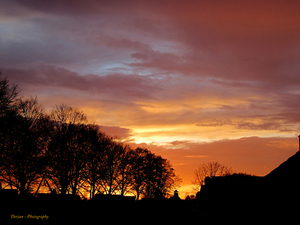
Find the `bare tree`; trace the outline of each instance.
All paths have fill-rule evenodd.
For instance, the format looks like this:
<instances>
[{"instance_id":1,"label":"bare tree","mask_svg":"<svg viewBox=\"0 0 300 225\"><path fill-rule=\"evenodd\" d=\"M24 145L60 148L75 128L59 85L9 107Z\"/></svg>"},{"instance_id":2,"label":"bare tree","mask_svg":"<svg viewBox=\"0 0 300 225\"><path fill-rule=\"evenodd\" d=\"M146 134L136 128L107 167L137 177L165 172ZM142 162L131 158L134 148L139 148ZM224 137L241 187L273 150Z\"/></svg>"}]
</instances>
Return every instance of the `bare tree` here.
<instances>
[{"instance_id":1,"label":"bare tree","mask_svg":"<svg viewBox=\"0 0 300 225\"><path fill-rule=\"evenodd\" d=\"M87 125L90 146L87 150L86 155L87 159L85 167L85 180L87 184L85 189L89 191L90 199L93 199L98 192L101 192L101 182L105 177L106 172L105 167L105 150L110 140L104 133L100 132L99 126L95 125Z\"/></svg>"},{"instance_id":2,"label":"bare tree","mask_svg":"<svg viewBox=\"0 0 300 225\"><path fill-rule=\"evenodd\" d=\"M118 178L118 182L120 193L122 196L129 192L130 192L133 182L133 163L134 150L129 147L131 146L127 145L124 146L120 143L121 144L123 149L121 152L121 154L119 166L120 173Z\"/></svg>"},{"instance_id":3,"label":"bare tree","mask_svg":"<svg viewBox=\"0 0 300 225\"><path fill-rule=\"evenodd\" d=\"M11 113L16 112L17 106L18 108L18 103L17 103L21 96L20 91L20 90L18 87L18 85L9 85L9 80L6 78L2 77L2 73L0 70L0 117L7 115Z\"/></svg>"},{"instance_id":4,"label":"bare tree","mask_svg":"<svg viewBox=\"0 0 300 225\"><path fill-rule=\"evenodd\" d=\"M205 178L207 177L220 176L224 176L232 174L232 169L231 167L227 167L223 165L218 162L210 162L206 163L202 163L199 167L199 168L195 170L195 178L192 182L194 186L195 185L194 189L198 191L199 191L201 187L204 183Z\"/></svg>"},{"instance_id":5,"label":"bare tree","mask_svg":"<svg viewBox=\"0 0 300 225\"><path fill-rule=\"evenodd\" d=\"M84 182L85 173L84 172L87 160L87 154L89 147L90 149L89 134L89 130L88 130L86 125L80 124L82 125L73 125L74 132L73 130L72 146L70 145L71 156L70 160L72 163L70 177L71 175L70 184L70 188L73 195L77 195L82 194L80 190Z\"/></svg>"},{"instance_id":6,"label":"bare tree","mask_svg":"<svg viewBox=\"0 0 300 225\"><path fill-rule=\"evenodd\" d=\"M139 200L141 194L143 194L146 186L146 176L145 172L146 168L146 155L149 154L149 150L145 148L141 148L139 147L135 149L133 159L133 180L134 180L132 188L136 193L136 200Z\"/></svg>"},{"instance_id":7,"label":"bare tree","mask_svg":"<svg viewBox=\"0 0 300 225\"><path fill-rule=\"evenodd\" d=\"M146 186L143 195L147 198L163 198L170 195L175 189L181 181L181 179L175 175L174 170L172 166L168 160L154 154L150 153L151 154L147 154L147 164L145 173L146 177Z\"/></svg>"},{"instance_id":8,"label":"bare tree","mask_svg":"<svg viewBox=\"0 0 300 225\"><path fill-rule=\"evenodd\" d=\"M77 194L78 187L83 171L85 151L86 146L82 145L84 143L85 135L83 122L87 121L85 114L79 110L62 104L51 111L50 118L52 120L52 124L50 124L50 140L46 156L48 159L47 169L48 175L47 177L53 182L62 195L72 191L73 195Z\"/></svg>"},{"instance_id":9,"label":"bare tree","mask_svg":"<svg viewBox=\"0 0 300 225\"><path fill-rule=\"evenodd\" d=\"M18 114L23 117L29 119L32 124L33 125L35 121L36 121L45 117L44 108L38 101L37 97L34 98L32 97L28 99L19 99L18 102Z\"/></svg>"},{"instance_id":10,"label":"bare tree","mask_svg":"<svg viewBox=\"0 0 300 225\"><path fill-rule=\"evenodd\" d=\"M101 133L98 125L87 125L86 115L78 109L63 104L55 106L49 115L45 114L42 106L38 103L37 98L21 99L17 85L10 87L6 78L2 78L0 73L0 183L6 187L17 188L21 195L31 192L34 188L36 195L41 186L47 186L51 192L57 190L62 194L71 193L75 195L82 194L82 190L88 190L92 199L96 193L112 194L117 193L124 195L129 192L136 192L136 200L143 196L149 198L157 198L166 197L174 188L179 180L174 171L169 161L152 153L148 149L138 148L134 150L116 139Z\"/></svg>"},{"instance_id":11,"label":"bare tree","mask_svg":"<svg viewBox=\"0 0 300 225\"><path fill-rule=\"evenodd\" d=\"M148 198L162 198L168 196L182 180L179 177L175 176L174 170L171 165L169 161L163 158L152 153L148 149L139 147L134 151L133 164L133 183L132 188L136 193L136 199L139 200L140 196Z\"/></svg>"},{"instance_id":12,"label":"bare tree","mask_svg":"<svg viewBox=\"0 0 300 225\"><path fill-rule=\"evenodd\" d=\"M41 160L42 156L42 142L40 130L40 121L30 116L33 115L33 111L37 111L34 113L41 113L38 109L39 105L36 99L26 100L27 103L20 105L18 114L15 114L5 117L5 122L1 123L0 149L1 151L0 163L2 168L1 177L2 182L6 183L10 188L14 187L18 189L21 195L28 193L32 190L33 183L39 178L42 170ZM26 117L21 113L25 111L29 114Z\"/></svg>"},{"instance_id":13,"label":"bare tree","mask_svg":"<svg viewBox=\"0 0 300 225\"><path fill-rule=\"evenodd\" d=\"M62 123L79 124L87 122L87 118L85 114L77 108L74 108L65 104L60 104L62 105L55 105L55 107L50 113L50 118L55 121L61 122Z\"/></svg>"},{"instance_id":14,"label":"bare tree","mask_svg":"<svg viewBox=\"0 0 300 225\"><path fill-rule=\"evenodd\" d=\"M109 194L113 194L117 192L119 187L118 182L118 178L120 175L120 166L122 153L123 149L121 145L113 140L113 138L110 138L110 140L107 140L106 145L104 149L104 167L105 171L103 171L102 178L100 181L100 183L104 193Z\"/></svg>"}]
</instances>

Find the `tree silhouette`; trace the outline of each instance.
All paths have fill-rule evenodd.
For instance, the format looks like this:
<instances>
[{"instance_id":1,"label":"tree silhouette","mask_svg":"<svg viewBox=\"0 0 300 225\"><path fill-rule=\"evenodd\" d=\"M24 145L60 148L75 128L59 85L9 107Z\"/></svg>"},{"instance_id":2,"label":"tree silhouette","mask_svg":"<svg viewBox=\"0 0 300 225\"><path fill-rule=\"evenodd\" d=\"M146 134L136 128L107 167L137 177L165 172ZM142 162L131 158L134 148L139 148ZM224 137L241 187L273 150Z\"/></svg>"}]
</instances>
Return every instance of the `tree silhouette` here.
<instances>
[{"instance_id":1,"label":"tree silhouette","mask_svg":"<svg viewBox=\"0 0 300 225\"><path fill-rule=\"evenodd\" d=\"M133 172L133 184L132 188L136 193L136 199L138 200L141 195L147 198L160 198L165 197L171 193L181 180L176 176L170 162L160 156L157 156L145 148L137 148L134 152L133 160L134 162L132 166Z\"/></svg>"},{"instance_id":2,"label":"tree silhouette","mask_svg":"<svg viewBox=\"0 0 300 225\"><path fill-rule=\"evenodd\" d=\"M133 180L134 180L132 188L136 193L136 200L139 200L141 194L143 194L146 184L146 178L145 174L146 168L146 157L149 153L148 149L144 148L139 148L139 147L135 149L133 157L134 164L133 165Z\"/></svg>"},{"instance_id":3,"label":"tree silhouette","mask_svg":"<svg viewBox=\"0 0 300 225\"><path fill-rule=\"evenodd\" d=\"M103 178L105 178L101 180L101 186L103 189L104 193L108 194L112 194L118 191L118 178L120 174L120 170L119 169L121 161L121 157L123 149L121 145L118 143L113 141L112 137L111 139L107 141L104 154L104 164L105 172Z\"/></svg>"},{"instance_id":4,"label":"tree silhouette","mask_svg":"<svg viewBox=\"0 0 300 225\"><path fill-rule=\"evenodd\" d=\"M74 129L73 134L72 146L70 150L71 150L71 157L70 159L72 163L71 170L71 172L70 187L73 195L82 194L80 191L81 187L84 183L84 176L85 178L84 170L87 160L87 155L86 153L89 147L88 135L89 133L85 125L81 124L82 125L76 125L70 126Z\"/></svg>"},{"instance_id":5,"label":"tree silhouette","mask_svg":"<svg viewBox=\"0 0 300 225\"><path fill-rule=\"evenodd\" d=\"M30 100L20 101L17 114L11 114L4 117L6 121L1 121L1 139L0 143L1 155L1 164L2 170L1 177L1 181L9 185L11 188L14 187L18 189L20 194L23 195L30 192L34 181L38 179L41 173L42 167L41 163L42 151L41 139L39 126L40 126L38 115L41 113L38 102L34 99L28 99Z\"/></svg>"},{"instance_id":6,"label":"tree silhouette","mask_svg":"<svg viewBox=\"0 0 300 225\"><path fill-rule=\"evenodd\" d=\"M41 187L48 187L51 193L57 191L63 195L69 193L84 196L87 190L90 195L90 199L94 198L97 193L124 195L128 193L136 193L136 200L142 196L148 198L159 198L166 197L175 186L179 180L175 175L174 171L169 161L152 153L148 149L142 148L132 149L120 141L101 132L99 125L87 124L87 117L83 112L76 108L71 107L64 104L58 105L47 115L36 97L27 99L20 98L20 93L17 84L11 87L7 79L0 77L0 180L1 186L18 189L21 196L30 193L38 193Z\"/></svg>"},{"instance_id":7,"label":"tree silhouette","mask_svg":"<svg viewBox=\"0 0 300 225\"><path fill-rule=\"evenodd\" d=\"M32 97L28 99L19 99L17 103L18 105L17 109L18 113L21 117L27 118L29 120L33 126L35 122L45 117L45 114L43 106L38 102L37 97L33 98Z\"/></svg>"},{"instance_id":8,"label":"tree silhouette","mask_svg":"<svg viewBox=\"0 0 300 225\"><path fill-rule=\"evenodd\" d=\"M134 163L133 158L134 154L134 150L131 149L129 145L128 145L123 146L122 144L122 151L120 152L121 154L119 166L120 174L118 180L119 187L120 193L123 197L126 193L130 192L133 184L133 165Z\"/></svg>"},{"instance_id":9,"label":"tree silhouette","mask_svg":"<svg viewBox=\"0 0 300 225\"><path fill-rule=\"evenodd\" d=\"M11 113L15 113L17 111L18 105L18 101L20 98L20 90L18 87L18 85L14 85L10 86L9 84L9 80L6 78L2 77L2 73L0 70L0 117L2 117Z\"/></svg>"},{"instance_id":10,"label":"tree silhouette","mask_svg":"<svg viewBox=\"0 0 300 225\"><path fill-rule=\"evenodd\" d=\"M145 173L146 177L146 186L143 195L147 198L163 198L170 194L170 192L174 191L177 184L177 183L181 181L175 175L174 170L171 165L169 161L163 158L152 153L148 153L146 157L147 164Z\"/></svg>"},{"instance_id":11,"label":"tree silhouette","mask_svg":"<svg viewBox=\"0 0 300 225\"><path fill-rule=\"evenodd\" d=\"M105 149L109 140L109 139L104 133L100 132L100 127L96 125L87 125L86 128L88 132L89 143L89 147L86 153L85 176L85 180L87 184L87 189L90 195L90 199L94 198L96 193L100 192L101 188L100 181L104 179L105 174L104 159L104 155Z\"/></svg>"},{"instance_id":12,"label":"tree silhouette","mask_svg":"<svg viewBox=\"0 0 300 225\"><path fill-rule=\"evenodd\" d=\"M199 166L197 170L195 170L195 178L192 182L194 186L195 184L195 190L197 190L199 191L201 187L204 183L205 178L207 177L220 176L224 176L232 174L232 168L224 166L218 162L207 162L209 163L204 163Z\"/></svg>"},{"instance_id":13,"label":"tree silhouette","mask_svg":"<svg viewBox=\"0 0 300 225\"><path fill-rule=\"evenodd\" d=\"M87 118L85 114L83 112L76 108L74 108L65 104L60 104L62 105L55 105L55 107L50 113L50 119L61 123L64 124L81 124L87 122Z\"/></svg>"},{"instance_id":14,"label":"tree silhouette","mask_svg":"<svg viewBox=\"0 0 300 225\"><path fill-rule=\"evenodd\" d=\"M71 191L74 195L76 194L80 178L83 172L84 156L85 147L81 145L81 138L84 138L84 125L79 124L86 121L86 116L77 109L62 104L56 107L50 114L50 118L52 121L50 125L50 142L46 153L46 157L48 160L47 168L48 176L62 195Z\"/></svg>"}]
</instances>

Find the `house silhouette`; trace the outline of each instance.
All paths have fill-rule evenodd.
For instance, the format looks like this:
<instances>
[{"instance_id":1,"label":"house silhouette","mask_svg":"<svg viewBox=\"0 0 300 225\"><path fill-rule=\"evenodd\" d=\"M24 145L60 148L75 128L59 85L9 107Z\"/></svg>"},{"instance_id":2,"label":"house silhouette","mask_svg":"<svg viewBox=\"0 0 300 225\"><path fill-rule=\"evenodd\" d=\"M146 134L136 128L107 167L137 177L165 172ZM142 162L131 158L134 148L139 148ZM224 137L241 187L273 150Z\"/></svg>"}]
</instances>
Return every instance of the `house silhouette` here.
<instances>
[{"instance_id":1,"label":"house silhouette","mask_svg":"<svg viewBox=\"0 0 300 225\"><path fill-rule=\"evenodd\" d=\"M199 203L202 207L203 211L209 214L210 213L209 209L215 209L218 213L229 214L233 212L243 216L255 215L255 218L263 218L266 220L271 220L277 218L284 221L288 218L293 218L293 216L298 215L300 208L299 204L300 196L300 184L299 180L300 174L300 150L293 155L265 176L253 176L242 174L234 174L229 176L219 177L209 177L205 178L205 185L202 186L200 191L197 195ZM299 148L300 146L300 135L299 137ZM270 214L267 213L268 210Z\"/></svg>"},{"instance_id":2,"label":"house silhouette","mask_svg":"<svg viewBox=\"0 0 300 225\"><path fill-rule=\"evenodd\" d=\"M300 151L299 151L289 158L268 174L264 177L269 181L267 182L276 182L280 181L280 183L283 183L287 185L296 185L296 187L299 183L299 180L296 178L300 176Z\"/></svg>"}]
</instances>

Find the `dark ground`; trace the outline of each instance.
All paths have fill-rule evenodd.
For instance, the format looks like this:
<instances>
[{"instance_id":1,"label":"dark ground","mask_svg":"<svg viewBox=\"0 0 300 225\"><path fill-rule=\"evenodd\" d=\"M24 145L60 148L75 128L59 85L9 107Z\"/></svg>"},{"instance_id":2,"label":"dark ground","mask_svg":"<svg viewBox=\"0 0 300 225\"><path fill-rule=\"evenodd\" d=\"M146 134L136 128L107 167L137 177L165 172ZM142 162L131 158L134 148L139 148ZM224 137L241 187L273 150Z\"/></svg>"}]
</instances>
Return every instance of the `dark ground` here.
<instances>
[{"instance_id":1,"label":"dark ground","mask_svg":"<svg viewBox=\"0 0 300 225\"><path fill-rule=\"evenodd\" d=\"M173 201L169 199L133 201L81 201L83 200L65 201L61 200L43 201L31 198L19 199L1 202L1 220L6 224L34 224L38 223L47 224L69 224L78 223L86 224L90 223L95 224L121 224L125 223L136 224L150 223L159 224L188 223L192 222L197 224L206 223L212 224L228 222L243 224L248 223L263 224L269 224L275 222L282 222L289 225L289 221L297 221L299 213L299 202L295 199L277 199L275 198L268 202L254 200L256 201L245 202L238 198L228 199L224 201L213 199L209 202L208 199L183 201L184 200ZM43 216L46 218L39 217L37 216ZM24 217L18 219L16 217Z\"/></svg>"}]
</instances>

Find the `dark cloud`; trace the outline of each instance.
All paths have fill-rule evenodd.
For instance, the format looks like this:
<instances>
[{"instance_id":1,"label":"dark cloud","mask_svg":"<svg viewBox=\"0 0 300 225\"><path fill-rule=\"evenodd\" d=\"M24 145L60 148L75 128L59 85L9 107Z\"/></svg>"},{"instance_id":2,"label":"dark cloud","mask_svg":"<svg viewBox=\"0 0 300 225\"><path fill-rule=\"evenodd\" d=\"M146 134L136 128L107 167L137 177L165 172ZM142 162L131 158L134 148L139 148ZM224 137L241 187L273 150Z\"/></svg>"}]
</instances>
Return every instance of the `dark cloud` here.
<instances>
[{"instance_id":1,"label":"dark cloud","mask_svg":"<svg viewBox=\"0 0 300 225\"><path fill-rule=\"evenodd\" d=\"M77 73L61 67L58 67L40 62L32 65L27 69L3 69L3 71L13 82L25 85L40 85L50 87L68 88L83 91L87 91L91 93L109 93L120 98L126 97L133 98L151 98L151 93L161 89L157 86L151 85L151 81L146 78L146 77L131 75L114 74L105 76L95 75L88 75L82 76Z\"/></svg>"},{"instance_id":2,"label":"dark cloud","mask_svg":"<svg viewBox=\"0 0 300 225\"><path fill-rule=\"evenodd\" d=\"M199 163L207 161L218 161L238 171L264 175L291 155L295 148L295 138L300 130L299 102L300 98L300 53L299 48L300 38L300 2L291 0L268 1L234 1L155 0L149 1L131 0L127 1L119 0L102 1L96 0L69 0L51 1L29 0L2 0L0 4L0 68L10 81L18 84L26 96L36 96L47 109L62 102L83 109L94 120L102 126L105 132L125 138L135 147L135 142L146 142L144 145L171 160L186 184L190 183L193 171ZM254 135L268 138L251 137Z\"/></svg>"},{"instance_id":3,"label":"dark cloud","mask_svg":"<svg viewBox=\"0 0 300 225\"><path fill-rule=\"evenodd\" d=\"M282 124L277 122L271 122L259 123L244 122L240 123L237 126L238 129L257 130L273 130L290 131L296 131L294 130L289 130L284 127L282 127ZM282 129L284 130L281 130Z\"/></svg>"},{"instance_id":4,"label":"dark cloud","mask_svg":"<svg viewBox=\"0 0 300 225\"><path fill-rule=\"evenodd\" d=\"M203 123L196 124L196 126L203 127L208 127L206 126L211 127L211 126L213 127L217 127L225 125L231 125L234 123L229 119L222 120L220 119L213 119L206 121Z\"/></svg>"},{"instance_id":5,"label":"dark cloud","mask_svg":"<svg viewBox=\"0 0 300 225\"><path fill-rule=\"evenodd\" d=\"M102 131L108 135L113 136L111 137L116 137L121 139L125 139L130 138L131 134L130 135L131 131L132 130L125 128L123 128L115 126L101 126L101 131Z\"/></svg>"},{"instance_id":6,"label":"dark cloud","mask_svg":"<svg viewBox=\"0 0 300 225\"><path fill-rule=\"evenodd\" d=\"M127 38L116 38L109 36L108 36L101 34L93 34L93 40L96 44L103 45L110 48L119 49L117 50L124 49L130 49L134 50L141 51L145 50L148 51L151 49L149 45L141 42L139 41L133 41Z\"/></svg>"},{"instance_id":7,"label":"dark cloud","mask_svg":"<svg viewBox=\"0 0 300 225\"><path fill-rule=\"evenodd\" d=\"M1 68L6 75L25 89L43 87L43 92L29 94L38 96L53 89L61 98L68 99L68 93L72 93L70 100L76 95L80 95L80 103L98 101L100 106L116 112L115 117L122 115L116 111L125 106L134 106L133 112L128 113L127 123L148 125L195 124L206 127L230 126L243 130L275 130L281 132L293 131L299 122L298 112L299 66L299 22L298 3L294 1L246 1L238 3L234 1L218 1L214 2L200 1L148 1L129 1L125 3L121 1L71 1L67 0L46 2L33 0L25 1L3 1L3 6L6 10L1 15L5 22L1 24L2 28L0 48Z\"/></svg>"},{"instance_id":8,"label":"dark cloud","mask_svg":"<svg viewBox=\"0 0 300 225\"><path fill-rule=\"evenodd\" d=\"M72 1L68 0L56 1L52 1L47 4L47 3L36 0L25 0L27 1L11 0L13 1L9 1L11 5L14 5L15 7L20 6L31 9L31 10L44 12L54 14L68 14L72 15L79 14L83 14L83 13L87 14L88 12L93 13L101 11L101 6L105 6L105 2L103 1L99 1L89 0L85 2L83 1ZM4 1L4 2L8 2L8 1Z\"/></svg>"},{"instance_id":9,"label":"dark cloud","mask_svg":"<svg viewBox=\"0 0 300 225\"><path fill-rule=\"evenodd\" d=\"M22 42L15 48L8 47L6 54L20 50L20 54L13 54L15 64L18 61L22 62L35 61L39 58L48 63L71 60L70 55L74 58L79 56L71 49L84 45L92 54L83 53L83 49L77 51L83 58L104 57L94 52L93 43L99 51L104 51L98 47L103 46L116 50L124 49L131 50L131 52L118 52L124 56L131 55L133 62L125 64L134 67L139 67L201 77L213 77L226 80L253 81L264 82L269 88L290 85L299 84L299 52L294 50L298 46L299 38L299 26L297 22L300 18L297 9L299 5L296 1L264 1L264 3L253 1L239 3L232 1L210 3L203 1L188 1L184 2L176 1L169 2L153 1L149 2L129 1L125 3L118 1L71 1L67 0L47 2L33 1L5 1L5 6L11 9L23 7L28 12L32 11L55 14L57 21L46 14L35 23L40 30L51 36L60 38L64 44L60 43L54 44L44 36L48 46L39 46L36 40L30 43ZM180 53L168 52L155 49L154 45L162 41L167 42L173 42L173 49L185 49ZM89 47L86 40L93 40ZM32 54L28 54L29 49L33 49ZM17 46L15 42L9 46ZM71 45L65 45L71 40ZM37 44L35 49L33 43ZM95 21L99 21L98 25Z\"/></svg>"}]
</instances>

